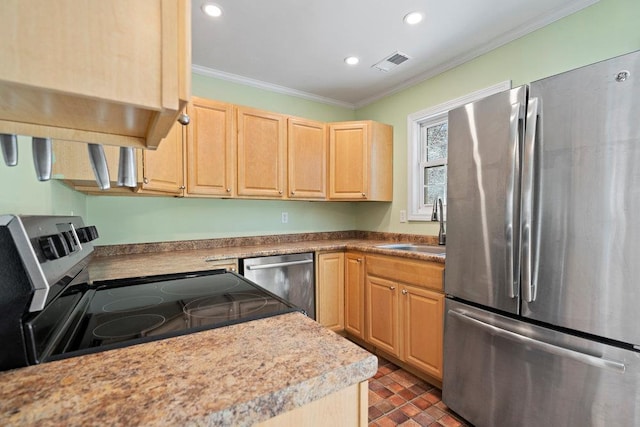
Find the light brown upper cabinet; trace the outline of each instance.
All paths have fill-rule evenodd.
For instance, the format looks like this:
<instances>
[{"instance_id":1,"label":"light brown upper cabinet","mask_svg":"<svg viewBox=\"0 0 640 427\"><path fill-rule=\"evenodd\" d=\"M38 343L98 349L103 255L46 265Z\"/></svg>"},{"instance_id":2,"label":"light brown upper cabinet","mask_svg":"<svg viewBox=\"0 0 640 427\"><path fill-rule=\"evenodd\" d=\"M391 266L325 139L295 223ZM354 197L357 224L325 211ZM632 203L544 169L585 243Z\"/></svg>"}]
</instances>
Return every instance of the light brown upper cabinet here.
<instances>
[{"instance_id":1,"label":"light brown upper cabinet","mask_svg":"<svg viewBox=\"0 0 640 427\"><path fill-rule=\"evenodd\" d=\"M142 192L155 192L173 194L179 196L183 195L184 189L183 146L185 127L176 122L165 139L164 139L156 151L144 150L142 154L143 160L143 180L141 188Z\"/></svg>"},{"instance_id":2,"label":"light brown upper cabinet","mask_svg":"<svg viewBox=\"0 0 640 427\"><path fill-rule=\"evenodd\" d=\"M241 197L276 198L284 198L286 194L285 184L286 168L286 117L280 114L243 107L237 107L237 194Z\"/></svg>"},{"instance_id":3,"label":"light brown upper cabinet","mask_svg":"<svg viewBox=\"0 0 640 427\"><path fill-rule=\"evenodd\" d=\"M102 193L95 184L85 144L54 143L54 178L62 179L78 191L99 194L121 192L125 194L172 195L191 197L229 197L267 199L382 201L392 201L392 127L371 121L326 123L264 111L197 97L193 97L186 110L191 118L191 123L184 128L176 121L162 146L155 152L151 150L137 150L138 162L138 187L134 190L116 187L118 148L105 146L113 188Z\"/></svg>"},{"instance_id":4,"label":"light brown upper cabinet","mask_svg":"<svg viewBox=\"0 0 640 427\"><path fill-rule=\"evenodd\" d=\"M290 117L288 121L288 171L289 199L325 199L327 195L327 149L328 145L326 127L325 123Z\"/></svg>"},{"instance_id":5,"label":"light brown upper cabinet","mask_svg":"<svg viewBox=\"0 0 640 427\"><path fill-rule=\"evenodd\" d=\"M236 139L233 112L233 105L201 98L193 97L187 109L191 121L186 130L187 137L186 154L186 196L203 196L232 197L235 193L235 187L234 178L236 169L235 160L235 143Z\"/></svg>"},{"instance_id":6,"label":"light brown upper cabinet","mask_svg":"<svg viewBox=\"0 0 640 427\"><path fill-rule=\"evenodd\" d=\"M190 0L133 1L129 0L91 1L64 0L48 1L24 0L3 0L0 18L0 132L65 140L129 146L155 148L167 135L189 99L191 90L191 47Z\"/></svg>"},{"instance_id":7,"label":"light brown upper cabinet","mask_svg":"<svg viewBox=\"0 0 640 427\"><path fill-rule=\"evenodd\" d=\"M391 126L371 121L329 123L329 198L340 200L355 200L392 201L393 139L393 132Z\"/></svg>"},{"instance_id":8,"label":"light brown upper cabinet","mask_svg":"<svg viewBox=\"0 0 640 427\"><path fill-rule=\"evenodd\" d=\"M183 150L184 126L176 122L167 136L157 150L135 150L137 170L137 186L133 188L117 186L119 155L119 147L104 145L104 150L109 172L111 188L107 190L99 190L89 160L87 145L73 142L54 140L52 147L54 158L52 168L53 178L61 180L78 191L96 195L112 194L133 195L137 194L182 196L184 189L183 164Z\"/></svg>"},{"instance_id":9,"label":"light brown upper cabinet","mask_svg":"<svg viewBox=\"0 0 640 427\"><path fill-rule=\"evenodd\" d=\"M53 156L52 173L52 178L61 180L66 184L78 191L95 194L133 194L134 189L127 187L117 187L119 156L119 147L113 146L103 146L108 168L111 188L107 190L99 190L89 159L87 145L69 141L53 140L52 145ZM142 150L135 150L138 175L138 184L142 185Z\"/></svg>"}]
</instances>

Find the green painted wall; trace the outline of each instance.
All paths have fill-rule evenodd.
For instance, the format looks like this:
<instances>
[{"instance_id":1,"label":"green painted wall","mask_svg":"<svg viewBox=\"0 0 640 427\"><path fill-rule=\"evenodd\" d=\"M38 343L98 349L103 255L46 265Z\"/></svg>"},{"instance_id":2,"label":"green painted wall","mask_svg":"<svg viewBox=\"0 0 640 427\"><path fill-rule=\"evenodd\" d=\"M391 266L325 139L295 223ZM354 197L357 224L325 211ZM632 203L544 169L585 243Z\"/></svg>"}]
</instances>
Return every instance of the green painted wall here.
<instances>
[{"instance_id":1,"label":"green painted wall","mask_svg":"<svg viewBox=\"0 0 640 427\"><path fill-rule=\"evenodd\" d=\"M6 167L4 160L0 160L0 214L32 214L45 215L49 214L64 215L74 214L81 215L86 218L87 214L84 195L70 189L57 181L38 182L31 154L31 138L18 136L18 165L13 167Z\"/></svg>"},{"instance_id":2,"label":"green painted wall","mask_svg":"<svg viewBox=\"0 0 640 427\"><path fill-rule=\"evenodd\" d=\"M451 70L356 111L193 74L193 91L195 95L323 121L338 121L359 118L376 120L394 125L394 203L346 203L200 199L179 199L167 197L138 197L86 196L75 192L56 182L41 183L36 180L31 158L30 138L19 138L20 158L19 166L10 169L0 162L0 213L51 214L79 214L98 226L103 236L98 244L164 241L232 236L358 229L436 235L438 230L433 223L399 223L399 211L407 206L407 176L406 165L407 115L504 80L511 80L517 85L616 55L640 49L640 0L602 0L596 4ZM280 222L280 212L289 212L289 223L285 225Z\"/></svg>"},{"instance_id":3,"label":"green painted wall","mask_svg":"<svg viewBox=\"0 0 640 427\"><path fill-rule=\"evenodd\" d=\"M512 80L513 87L601 60L640 49L640 0L602 0L596 4L428 80L355 111L358 119L371 119L394 125L394 200L392 204L358 205L356 209L359 227L366 230L438 235L437 223L399 223L399 211L407 208L407 116L413 113L503 81Z\"/></svg>"},{"instance_id":4,"label":"green painted wall","mask_svg":"<svg viewBox=\"0 0 640 427\"><path fill-rule=\"evenodd\" d=\"M90 196L88 200L88 214L92 224L96 225L104 237L99 241L99 245L138 242L148 242L242 236L264 235L320 231L351 230L356 228L355 217L352 203L337 203L290 201L236 200L162 198L156 197L138 198ZM281 212L288 212L288 224L281 224Z\"/></svg>"}]
</instances>

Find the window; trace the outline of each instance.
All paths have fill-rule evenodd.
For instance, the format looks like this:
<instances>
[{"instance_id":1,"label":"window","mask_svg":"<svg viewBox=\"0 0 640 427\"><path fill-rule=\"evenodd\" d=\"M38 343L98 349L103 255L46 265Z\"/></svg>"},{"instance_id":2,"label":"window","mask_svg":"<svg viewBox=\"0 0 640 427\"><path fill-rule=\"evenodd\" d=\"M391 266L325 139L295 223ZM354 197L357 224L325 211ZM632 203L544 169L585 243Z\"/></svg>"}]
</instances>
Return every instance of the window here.
<instances>
[{"instance_id":1,"label":"window","mask_svg":"<svg viewBox=\"0 0 640 427\"><path fill-rule=\"evenodd\" d=\"M442 198L446 218L446 196L448 129L448 111L468 103L511 88L510 80L501 83L425 110L408 115L408 220L413 221L430 221L433 210L433 203L437 203L438 198Z\"/></svg>"},{"instance_id":2,"label":"window","mask_svg":"<svg viewBox=\"0 0 640 427\"><path fill-rule=\"evenodd\" d=\"M425 206L429 206L436 202L440 198L446 201L446 180L448 129L448 124L446 116L442 117L438 116L436 120L424 122L420 126L420 149L421 153L420 168L420 183L422 190L421 199L420 203Z\"/></svg>"}]
</instances>

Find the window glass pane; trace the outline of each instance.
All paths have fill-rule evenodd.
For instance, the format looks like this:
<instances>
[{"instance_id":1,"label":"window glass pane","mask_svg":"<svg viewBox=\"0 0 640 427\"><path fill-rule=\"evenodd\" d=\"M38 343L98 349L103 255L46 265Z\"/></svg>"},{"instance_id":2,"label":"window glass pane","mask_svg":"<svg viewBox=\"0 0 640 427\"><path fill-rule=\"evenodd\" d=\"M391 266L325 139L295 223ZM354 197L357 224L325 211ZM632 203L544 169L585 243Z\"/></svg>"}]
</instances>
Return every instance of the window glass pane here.
<instances>
[{"instance_id":1,"label":"window glass pane","mask_svg":"<svg viewBox=\"0 0 640 427\"><path fill-rule=\"evenodd\" d=\"M427 143L424 147L425 158L423 157L425 161L431 161L443 159L447 157L447 148L448 126L448 122L438 124L426 127L426 137L422 140Z\"/></svg>"},{"instance_id":2,"label":"window glass pane","mask_svg":"<svg viewBox=\"0 0 640 427\"><path fill-rule=\"evenodd\" d=\"M426 167L424 170L424 205L429 205L434 203L438 198L442 198L444 203L446 203L446 178L447 168L446 165L443 166Z\"/></svg>"}]
</instances>

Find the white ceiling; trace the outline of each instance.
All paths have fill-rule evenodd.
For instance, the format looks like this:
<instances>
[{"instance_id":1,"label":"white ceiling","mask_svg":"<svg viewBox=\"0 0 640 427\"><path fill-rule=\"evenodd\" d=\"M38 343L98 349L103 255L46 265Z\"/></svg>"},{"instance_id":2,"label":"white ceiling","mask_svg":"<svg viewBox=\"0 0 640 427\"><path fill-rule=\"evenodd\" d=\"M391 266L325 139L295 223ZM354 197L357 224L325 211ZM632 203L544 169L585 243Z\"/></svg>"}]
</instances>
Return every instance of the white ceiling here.
<instances>
[{"instance_id":1,"label":"white ceiling","mask_svg":"<svg viewBox=\"0 0 640 427\"><path fill-rule=\"evenodd\" d=\"M599 0L282 0L192 0L192 59L195 72L355 109L444 71L594 3ZM371 66L397 50L412 58L386 74ZM223 9L223 15L217 19L202 14L201 5L206 2L215 3ZM414 27L403 23L404 15L414 11L422 12L426 18ZM359 56L361 62L355 66L345 65L344 58L351 55Z\"/></svg>"}]
</instances>

